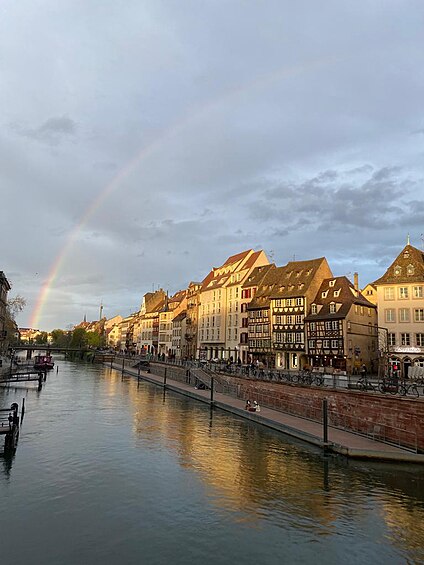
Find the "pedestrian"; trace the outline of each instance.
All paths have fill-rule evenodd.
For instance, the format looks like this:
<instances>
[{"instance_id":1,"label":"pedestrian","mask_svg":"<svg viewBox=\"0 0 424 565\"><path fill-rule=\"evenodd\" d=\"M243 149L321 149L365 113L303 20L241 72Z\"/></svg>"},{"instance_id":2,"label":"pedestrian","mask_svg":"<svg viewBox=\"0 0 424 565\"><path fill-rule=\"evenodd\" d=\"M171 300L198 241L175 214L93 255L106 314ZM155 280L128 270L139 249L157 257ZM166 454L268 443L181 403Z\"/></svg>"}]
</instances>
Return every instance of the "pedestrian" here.
<instances>
[{"instance_id":1,"label":"pedestrian","mask_svg":"<svg viewBox=\"0 0 424 565\"><path fill-rule=\"evenodd\" d=\"M260 407L257 401L255 400L253 403L253 407L255 412L260 412Z\"/></svg>"},{"instance_id":2,"label":"pedestrian","mask_svg":"<svg viewBox=\"0 0 424 565\"><path fill-rule=\"evenodd\" d=\"M251 403L249 399L246 400L246 404L245 408L246 410L250 410L251 406Z\"/></svg>"},{"instance_id":3,"label":"pedestrian","mask_svg":"<svg viewBox=\"0 0 424 565\"><path fill-rule=\"evenodd\" d=\"M361 376L364 377L365 377L365 376L367 372L366 366L364 363L361 368Z\"/></svg>"}]
</instances>

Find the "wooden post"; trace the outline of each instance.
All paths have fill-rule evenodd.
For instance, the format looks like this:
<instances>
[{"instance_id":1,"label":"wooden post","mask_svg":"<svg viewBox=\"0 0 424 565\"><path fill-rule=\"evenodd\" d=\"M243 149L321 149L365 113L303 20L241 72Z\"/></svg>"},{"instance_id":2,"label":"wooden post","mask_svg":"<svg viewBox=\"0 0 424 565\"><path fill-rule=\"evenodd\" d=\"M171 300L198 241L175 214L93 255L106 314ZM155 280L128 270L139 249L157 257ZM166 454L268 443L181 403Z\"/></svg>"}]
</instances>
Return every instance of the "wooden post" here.
<instances>
[{"instance_id":1,"label":"wooden post","mask_svg":"<svg viewBox=\"0 0 424 565\"><path fill-rule=\"evenodd\" d=\"M43 373L39 373L38 386L38 387L39 392L42 388L43 378Z\"/></svg>"},{"instance_id":2,"label":"wooden post","mask_svg":"<svg viewBox=\"0 0 424 565\"><path fill-rule=\"evenodd\" d=\"M210 390L210 403L213 404L214 400L214 377L211 377Z\"/></svg>"},{"instance_id":3,"label":"wooden post","mask_svg":"<svg viewBox=\"0 0 424 565\"><path fill-rule=\"evenodd\" d=\"M166 388L167 374L167 369L165 366L164 373L164 378L163 387Z\"/></svg>"},{"instance_id":4,"label":"wooden post","mask_svg":"<svg viewBox=\"0 0 424 565\"><path fill-rule=\"evenodd\" d=\"M25 411L25 398L22 399L21 417L21 424L22 422L24 417Z\"/></svg>"},{"instance_id":5,"label":"wooden post","mask_svg":"<svg viewBox=\"0 0 424 565\"><path fill-rule=\"evenodd\" d=\"M44 373L43 380L45 383L47 376L47 372L45 369Z\"/></svg>"},{"instance_id":6,"label":"wooden post","mask_svg":"<svg viewBox=\"0 0 424 565\"><path fill-rule=\"evenodd\" d=\"M121 379L123 379L125 364L125 358L123 358L122 361L122 366Z\"/></svg>"},{"instance_id":7,"label":"wooden post","mask_svg":"<svg viewBox=\"0 0 424 565\"><path fill-rule=\"evenodd\" d=\"M139 387L140 378L141 364L140 360L138 365L137 380L137 384Z\"/></svg>"},{"instance_id":8,"label":"wooden post","mask_svg":"<svg viewBox=\"0 0 424 565\"><path fill-rule=\"evenodd\" d=\"M323 435L324 449L328 444L328 399L324 398L322 402L323 424Z\"/></svg>"}]
</instances>

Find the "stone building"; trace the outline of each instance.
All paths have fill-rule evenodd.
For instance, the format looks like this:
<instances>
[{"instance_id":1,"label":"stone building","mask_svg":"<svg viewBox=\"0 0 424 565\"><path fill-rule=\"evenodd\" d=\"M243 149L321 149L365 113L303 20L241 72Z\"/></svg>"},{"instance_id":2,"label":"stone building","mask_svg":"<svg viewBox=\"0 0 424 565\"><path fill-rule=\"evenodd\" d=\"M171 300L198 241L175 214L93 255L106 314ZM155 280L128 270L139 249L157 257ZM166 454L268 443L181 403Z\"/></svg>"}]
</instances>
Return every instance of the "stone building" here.
<instances>
[{"instance_id":1,"label":"stone building","mask_svg":"<svg viewBox=\"0 0 424 565\"><path fill-rule=\"evenodd\" d=\"M11 286L3 271L0 271L0 355L5 353L5 351L7 348L8 341L7 328L7 295L11 287Z\"/></svg>"}]
</instances>

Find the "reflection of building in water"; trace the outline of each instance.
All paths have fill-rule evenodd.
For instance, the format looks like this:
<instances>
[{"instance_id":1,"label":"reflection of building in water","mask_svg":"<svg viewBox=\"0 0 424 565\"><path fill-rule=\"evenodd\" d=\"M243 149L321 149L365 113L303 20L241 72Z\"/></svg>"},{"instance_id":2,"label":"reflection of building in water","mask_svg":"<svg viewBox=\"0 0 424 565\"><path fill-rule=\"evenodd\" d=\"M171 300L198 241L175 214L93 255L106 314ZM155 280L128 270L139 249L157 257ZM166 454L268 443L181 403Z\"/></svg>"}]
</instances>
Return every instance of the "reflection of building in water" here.
<instances>
[{"instance_id":1,"label":"reflection of building in water","mask_svg":"<svg viewBox=\"0 0 424 565\"><path fill-rule=\"evenodd\" d=\"M384 504L384 518L390 530L392 540L394 545L402 548L408 551L410 556L414 555L414 562L424 562L424 530L423 526L424 520L424 507L414 503L406 504L405 501L401 501L399 496L399 500L394 499Z\"/></svg>"},{"instance_id":2,"label":"reflection of building in water","mask_svg":"<svg viewBox=\"0 0 424 565\"><path fill-rule=\"evenodd\" d=\"M276 436L264 432L257 427L222 413L210 415L204 407L190 402L190 408L179 409L180 403L169 394L163 404L161 391L143 383L137 391L137 385L133 380L129 385L128 393L135 407L133 427L137 440L143 443L143 450L150 444L156 446L164 442L167 448L177 452L181 465L195 471L209 489L213 489L211 496L215 504L223 509L244 510L261 520L268 507L280 507L284 513L293 513L294 520L314 519L318 527L329 527L343 511L338 501L334 502L330 492L323 490L324 471L321 460L286 443ZM232 419L230 427L228 418Z\"/></svg>"}]
</instances>

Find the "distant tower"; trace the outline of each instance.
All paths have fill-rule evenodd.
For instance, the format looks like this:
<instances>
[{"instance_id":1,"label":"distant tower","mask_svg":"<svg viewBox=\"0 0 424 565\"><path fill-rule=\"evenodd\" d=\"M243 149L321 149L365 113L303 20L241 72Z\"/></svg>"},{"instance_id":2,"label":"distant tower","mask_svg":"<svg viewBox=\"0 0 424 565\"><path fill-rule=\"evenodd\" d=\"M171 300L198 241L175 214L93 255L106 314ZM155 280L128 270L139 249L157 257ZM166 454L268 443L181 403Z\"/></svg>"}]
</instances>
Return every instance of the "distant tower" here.
<instances>
[{"instance_id":1,"label":"distant tower","mask_svg":"<svg viewBox=\"0 0 424 565\"><path fill-rule=\"evenodd\" d=\"M86 323L86 314L84 314L84 323Z\"/></svg>"},{"instance_id":2,"label":"distant tower","mask_svg":"<svg viewBox=\"0 0 424 565\"><path fill-rule=\"evenodd\" d=\"M102 318L103 310L103 305L101 300L99 315L99 320L103 319Z\"/></svg>"}]
</instances>

